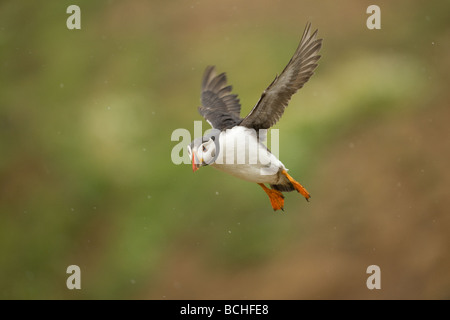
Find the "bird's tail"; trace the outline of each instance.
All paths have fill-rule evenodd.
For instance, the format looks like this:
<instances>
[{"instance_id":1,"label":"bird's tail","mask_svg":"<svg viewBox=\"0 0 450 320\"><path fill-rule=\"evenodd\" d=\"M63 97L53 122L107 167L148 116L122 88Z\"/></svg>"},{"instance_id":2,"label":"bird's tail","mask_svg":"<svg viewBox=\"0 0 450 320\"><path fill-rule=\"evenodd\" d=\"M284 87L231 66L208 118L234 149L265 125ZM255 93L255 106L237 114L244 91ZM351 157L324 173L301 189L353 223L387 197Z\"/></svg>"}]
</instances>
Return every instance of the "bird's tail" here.
<instances>
[{"instance_id":1,"label":"bird's tail","mask_svg":"<svg viewBox=\"0 0 450 320\"><path fill-rule=\"evenodd\" d=\"M287 181L285 183L281 184L273 185L272 183L270 186L272 189L277 190L281 192L290 192L295 190L295 189L291 182Z\"/></svg>"}]
</instances>

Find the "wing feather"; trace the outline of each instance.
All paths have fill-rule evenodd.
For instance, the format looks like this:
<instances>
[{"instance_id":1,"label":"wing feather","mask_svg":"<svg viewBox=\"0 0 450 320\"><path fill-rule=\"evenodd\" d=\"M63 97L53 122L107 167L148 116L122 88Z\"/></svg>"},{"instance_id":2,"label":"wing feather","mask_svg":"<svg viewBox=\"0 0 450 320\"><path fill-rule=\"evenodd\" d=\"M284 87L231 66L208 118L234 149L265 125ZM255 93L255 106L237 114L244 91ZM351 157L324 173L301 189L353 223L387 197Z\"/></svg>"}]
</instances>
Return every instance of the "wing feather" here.
<instances>
[{"instance_id":1,"label":"wing feather","mask_svg":"<svg viewBox=\"0 0 450 320\"><path fill-rule=\"evenodd\" d=\"M203 104L198 109L199 113L216 129L223 130L233 127L242 121L240 114L241 106L237 95L232 93L232 86L227 84L226 74L222 73L216 76L215 67L213 66L208 66L205 71L202 82L201 103Z\"/></svg>"},{"instance_id":2,"label":"wing feather","mask_svg":"<svg viewBox=\"0 0 450 320\"><path fill-rule=\"evenodd\" d=\"M317 62L320 58L318 54L322 44L322 39L316 39L318 31L317 30L310 35L310 30L311 24L308 23L305 29L299 44L293 56L280 75L275 77L273 81L263 93L255 106L250 112L242 121L239 125L258 130L261 129L267 129L274 125L281 117L291 98L310 78L318 65Z\"/></svg>"}]
</instances>

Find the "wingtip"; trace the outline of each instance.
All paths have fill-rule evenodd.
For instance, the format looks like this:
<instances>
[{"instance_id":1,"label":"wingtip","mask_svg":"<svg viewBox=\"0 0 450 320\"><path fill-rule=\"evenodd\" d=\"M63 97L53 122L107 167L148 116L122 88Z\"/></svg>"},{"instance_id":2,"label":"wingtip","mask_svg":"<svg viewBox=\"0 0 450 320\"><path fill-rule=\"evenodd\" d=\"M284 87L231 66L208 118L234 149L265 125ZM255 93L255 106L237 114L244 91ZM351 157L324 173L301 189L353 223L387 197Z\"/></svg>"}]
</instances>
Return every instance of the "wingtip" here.
<instances>
[{"instance_id":1,"label":"wingtip","mask_svg":"<svg viewBox=\"0 0 450 320\"><path fill-rule=\"evenodd\" d=\"M306 24L304 32L302 38L303 38L309 34L309 31L311 27L311 22L308 21Z\"/></svg>"},{"instance_id":2,"label":"wingtip","mask_svg":"<svg viewBox=\"0 0 450 320\"><path fill-rule=\"evenodd\" d=\"M204 78L207 78L211 76L211 74L215 74L215 66L213 65L208 65L205 69L204 74Z\"/></svg>"},{"instance_id":3,"label":"wingtip","mask_svg":"<svg viewBox=\"0 0 450 320\"><path fill-rule=\"evenodd\" d=\"M205 72L209 72L213 70L215 70L215 66L213 65L209 65L205 68Z\"/></svg>"},{"instance_id":4,"label":"wingtip","mask_svg":"<svg viewBox=\"0 0 450 320\"><path fill-rule=\"evenodd\" d=\"M215 67L214 65L208 65L205 69L202 80L202 91L216 74Z\"/></svg>"},{"instance_id":5,"label":"wingtip","mask_svg":"<svg viewBox=\"0 0 450 320\"><path fill-rule=\"evenodd\" d=\"M300 45L306 41L310 41L316 37L318 32L318 29L315 30L311 36L310 33L311 27L311 23L309 20L306 24L304 31L301 38L299 48L300 46Z\"/></svg>"},{"instance_id":6,"label":"wingtip","mask_svg":"<svg viewBox=\"0 0 450 320\"><path fill-rule=\"evenodd\" d=\"M302 37L302 39L306 36L308 36L311 28L311 23L309 20L306 24L304 33ZM311 36L308 38L312 38L311 39L317 36L319 28L315 29Z\"/></svg>"}]
</instances>

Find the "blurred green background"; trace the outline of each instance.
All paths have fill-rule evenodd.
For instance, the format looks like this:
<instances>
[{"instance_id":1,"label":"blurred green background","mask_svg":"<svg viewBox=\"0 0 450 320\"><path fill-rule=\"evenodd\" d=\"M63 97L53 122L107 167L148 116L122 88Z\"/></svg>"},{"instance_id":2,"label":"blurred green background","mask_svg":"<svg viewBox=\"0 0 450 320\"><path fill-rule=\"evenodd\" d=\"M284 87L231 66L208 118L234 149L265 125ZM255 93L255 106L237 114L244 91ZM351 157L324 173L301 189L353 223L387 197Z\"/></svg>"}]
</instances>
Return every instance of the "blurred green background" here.
<instances>
[{"instance_id":1,"label":"blurred green background","mask_svg":"<svg viewBox=\"0 0 450 320\"><path fill-rule=\"evenodd\" d=\"M0 299L450 299L449 137L450 9L449 1L297 1L132 1L2 1L0 12ZM268 199L260 187L206 167L193 174L190 165L173 165L170 152L178 142L171 141L172 130L185 127L193 134L193 120L202 120L197 112L202 72L207 65L216 65L219 72L225 72L241 100L243 116L248 113L277 73L281 72L294 51L308 20L324 40L320 65L311 80L295 95L277 127L280 131L280 159L313 196L309 204L297 193L286 194L285 213L273 212ZM371 3L381 6L381 30L366 29L366 9ZM81 290L66 289L66 268L73 263L81 268ZM366 289L366 268L373 263L381 268L381 290ZM72 3L81 6L81 30L66 29L67 9Z\"/></svg>"}]
</instances>

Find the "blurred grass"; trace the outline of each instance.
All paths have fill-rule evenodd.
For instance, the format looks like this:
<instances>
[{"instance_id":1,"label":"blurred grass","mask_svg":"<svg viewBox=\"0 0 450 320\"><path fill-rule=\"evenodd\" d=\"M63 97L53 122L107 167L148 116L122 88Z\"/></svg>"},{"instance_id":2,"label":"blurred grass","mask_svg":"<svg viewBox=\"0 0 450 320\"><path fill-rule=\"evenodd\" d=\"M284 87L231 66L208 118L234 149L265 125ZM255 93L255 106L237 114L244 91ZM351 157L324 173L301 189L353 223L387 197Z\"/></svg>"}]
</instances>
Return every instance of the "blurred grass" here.
<instances>
[{"instance_id":1,"label":"blurred grass","mask_svg":"<svg viewBox=\"0 0 450 320\"><path fill-rule=\"evenodd\" d=\"M170 160L172 130L183 127L193 132L193 120L201 120L198 111L201 74L206 65L215 64L220 72L225 71L241 99L244 115L251 109L263 90L283 68L294 51L307 20L311 21L324 41L320 65L312 79L292 100L282 120L275 128L280 128L280 155L283 162L307 188L321 169L316 165L326 149L347 134L375 121L429 106L435 97L443 97L448 80L448 4L436 2L432 5L418 2L382 3L382 30L369 32L365 27L365 5L355 1L315 3L295 1L204 2L186 1L163 2L117 1L78 2L82 12L82 30L68 31L65 24L68 1L21 3L6 0L0 4L0 249L0 298L123 298L138 297L158 283L168 252L183 244L188 251L201 252L212 268L235 270L245 266L249 268L272 258L289 242L302 242L308 227L308 207L294 194L287 195L286 215L272 214L267 198L258 187L206 168L193 175L188 165L174 166ZM81 266L83 291L73 293L65 288L66 268L70 263Z\"/></svg>"}]
</instances>

